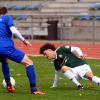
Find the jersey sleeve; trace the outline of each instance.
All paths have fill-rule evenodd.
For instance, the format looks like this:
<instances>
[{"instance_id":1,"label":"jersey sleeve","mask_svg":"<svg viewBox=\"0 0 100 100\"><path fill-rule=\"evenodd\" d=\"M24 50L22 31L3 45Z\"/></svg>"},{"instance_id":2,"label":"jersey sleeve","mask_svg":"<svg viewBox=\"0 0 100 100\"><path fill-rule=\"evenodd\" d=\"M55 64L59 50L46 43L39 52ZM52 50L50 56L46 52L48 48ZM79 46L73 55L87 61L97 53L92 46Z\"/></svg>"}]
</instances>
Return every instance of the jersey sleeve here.
<instances>
[{"instance_id":1,"label":"jersey sleeve","mask_svg":"<svg viewBox=\"0 0 100 100\"><path fill-rule=\"evenodd\" d=\"M12 26L14 26L14 22L12 17L11 16L7 16L7 18L6 23L9 28Z\"/></svg>"},{"instance_id":2,"label":"jersey sleeve","mask_svg":"<svg viewBox=\"0 0 100 100\"><path fill-rule=\"evenodd\" d=\"M82 57L83 55L83 54L82 50L78 47L71 47L71 52L77 56L78 57Z\"/></svg>"}]
</instances>

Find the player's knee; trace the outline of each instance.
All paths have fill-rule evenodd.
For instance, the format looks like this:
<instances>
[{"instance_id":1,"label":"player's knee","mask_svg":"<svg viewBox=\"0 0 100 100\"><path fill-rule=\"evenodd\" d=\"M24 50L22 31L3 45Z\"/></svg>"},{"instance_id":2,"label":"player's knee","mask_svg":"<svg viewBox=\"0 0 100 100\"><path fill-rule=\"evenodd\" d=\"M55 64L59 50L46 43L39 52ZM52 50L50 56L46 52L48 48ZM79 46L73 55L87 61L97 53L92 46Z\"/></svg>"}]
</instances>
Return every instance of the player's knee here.
<instances>
[{"instance_id":1,"label":"player's knee","mask_svg":"<svg viewBox=\"0 0 100 100\"><path fill-rule=\"evenodd\" d=\"M30 59L29 58L28 65L32 65L33 63L34 62Z\"/></svg>"},{"instance_id":2,"label":"player's knee","mask_svg":"<svg viewBox=\"0 0 100 100\"><path fill-rule=\"evenodd\" d=\"M92 77L86 77L91 81L92 81Z\"/></svg>"},{"instance_id":3,"label":"player's knee","mask_svg":"<svg viewBox=\"0 0 100 100\"><path fill-rule=\"evenodd\" d=\"M29 58L26 62L26 67L30 65L33 65L33 61L30 59Z\"/></svg>"},{"instance_id":4,"label":"player's knee","mask_svg":"<svg viewBox=\"0 0 100 100\"><path fill-rule=\"evenodd\" d=\"M32 65L33 63L33 61L27 56L25 56L21 63L25 65L26 66Z\"/></svg>"},{"instance_id":5,"label":"player's knee","mask_svg":"<svg viewBox=\"0 0 100 100\"><path fill-rule=\"evenodd\" d=\"M92 81L93 76L94 76L92 72L93 71L88 71L85 75L85 77L91 81Z\"/></svg>"},{"instance_id":6,"label":"player's knee","mask_svg":"<svg viewBox=\"0 0 100 100\"><path fill-rule=\"evenodd\" d=\"M61 69L61 70L64 74L65 72L70 70L71 72L71 69L69 67L65 66L64 65Z\"/></svg>"}]
</instances>

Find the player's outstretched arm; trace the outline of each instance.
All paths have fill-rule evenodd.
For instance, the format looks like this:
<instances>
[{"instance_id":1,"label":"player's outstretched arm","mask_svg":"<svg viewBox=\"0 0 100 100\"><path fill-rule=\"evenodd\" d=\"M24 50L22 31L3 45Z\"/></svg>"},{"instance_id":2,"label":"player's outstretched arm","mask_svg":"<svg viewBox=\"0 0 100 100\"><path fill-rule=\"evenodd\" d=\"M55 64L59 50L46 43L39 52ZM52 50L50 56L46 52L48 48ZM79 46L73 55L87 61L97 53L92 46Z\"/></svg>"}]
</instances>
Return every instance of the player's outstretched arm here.
<instances>
[{"instance_id":1,"label":"player's outstretched arm","mask_svg":"<svg viewBox=\"0 0 100 100\"><path fill-rule=\"evenodd\" d=\"M85 58L86 56L87 55L83 54L82 50L78 47L71 47L71 52L76 56L79 58Z\"/></svg>"},{"instance_id":2,"label":"player's outstretched arm","mask_svg":"<svg viewBox=\"0 0 100 100\"><path fill-rule=\"evenodd\" d=\"M11 26L10 29L10 30L12 33L14 35L20 39L22 41L24 41L25 40L21 33L19 32L15 26Z\"/></svg>"},{"instance_id":3,"label":"player's outstretched arm","mask_svg":"<svg viewBox=\"0 0 100 100\"><path fill-rule=\"evenodd\" d=\"M13 26L11 27L10 28L10 29L13 35L14 35L20 39L22 41L23 41L24 44L28 46L32 46L30 42L26 40L25 39L21 34L16 28L17 27Z\"/></svg>"}]
</instances>

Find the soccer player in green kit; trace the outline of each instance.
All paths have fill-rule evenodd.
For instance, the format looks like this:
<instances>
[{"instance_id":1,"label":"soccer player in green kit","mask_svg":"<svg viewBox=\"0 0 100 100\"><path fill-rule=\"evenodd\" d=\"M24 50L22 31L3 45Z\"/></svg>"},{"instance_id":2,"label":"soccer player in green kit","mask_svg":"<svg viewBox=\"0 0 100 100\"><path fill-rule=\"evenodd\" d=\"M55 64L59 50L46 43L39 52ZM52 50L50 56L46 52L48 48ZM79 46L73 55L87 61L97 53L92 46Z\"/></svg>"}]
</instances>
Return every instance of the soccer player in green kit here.
<instances>
[{"instance_id":1,"label":"soccer player in green kit","mask_svg":"<svg viewBox=\"0 0 100 100\"><path fill-rule=\"evenodd\" d=\"M75 85L76 83L76 85L79 90L82 89L83 89L83 85L80 84L78 80L86 78L87 79L97 84L98 86L100 83L100 78L96 76L94 76L92 71L90 67L83 58L84 58L84 55L79 47L67 46L61 46L56 49L55 46L49 43L47 43L43 45L40 49L40 53L42 54L49 59L54 61L55 71L55 75L54 82L52 87L57 87L59 79L59 76L60 72L63 72L65 76L66 77L71 80Z\"/></svg>"}]
</instances>

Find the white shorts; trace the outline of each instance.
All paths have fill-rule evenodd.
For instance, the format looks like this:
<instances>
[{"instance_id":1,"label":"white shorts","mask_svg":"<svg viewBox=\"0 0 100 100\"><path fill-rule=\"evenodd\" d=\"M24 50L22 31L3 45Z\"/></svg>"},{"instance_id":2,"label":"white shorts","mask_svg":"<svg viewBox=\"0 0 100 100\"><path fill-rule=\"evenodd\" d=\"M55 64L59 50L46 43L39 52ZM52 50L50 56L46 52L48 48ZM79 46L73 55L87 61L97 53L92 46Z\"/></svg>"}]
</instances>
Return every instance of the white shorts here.
<instances>
[{"instance_id":1,"label":"white shorts","mask_svg":"<svg viewBox=\"0 0 100 100\"><path fill-rule=\"evenodd\" d=\"M91 69L89 65L85 64L84 65L78 66L74 68L72 68L73 74L75 75L76 79L78 79L79 80L84 78L85 74L89 71L91 71Z\"/></svg>"}]
</instances>

